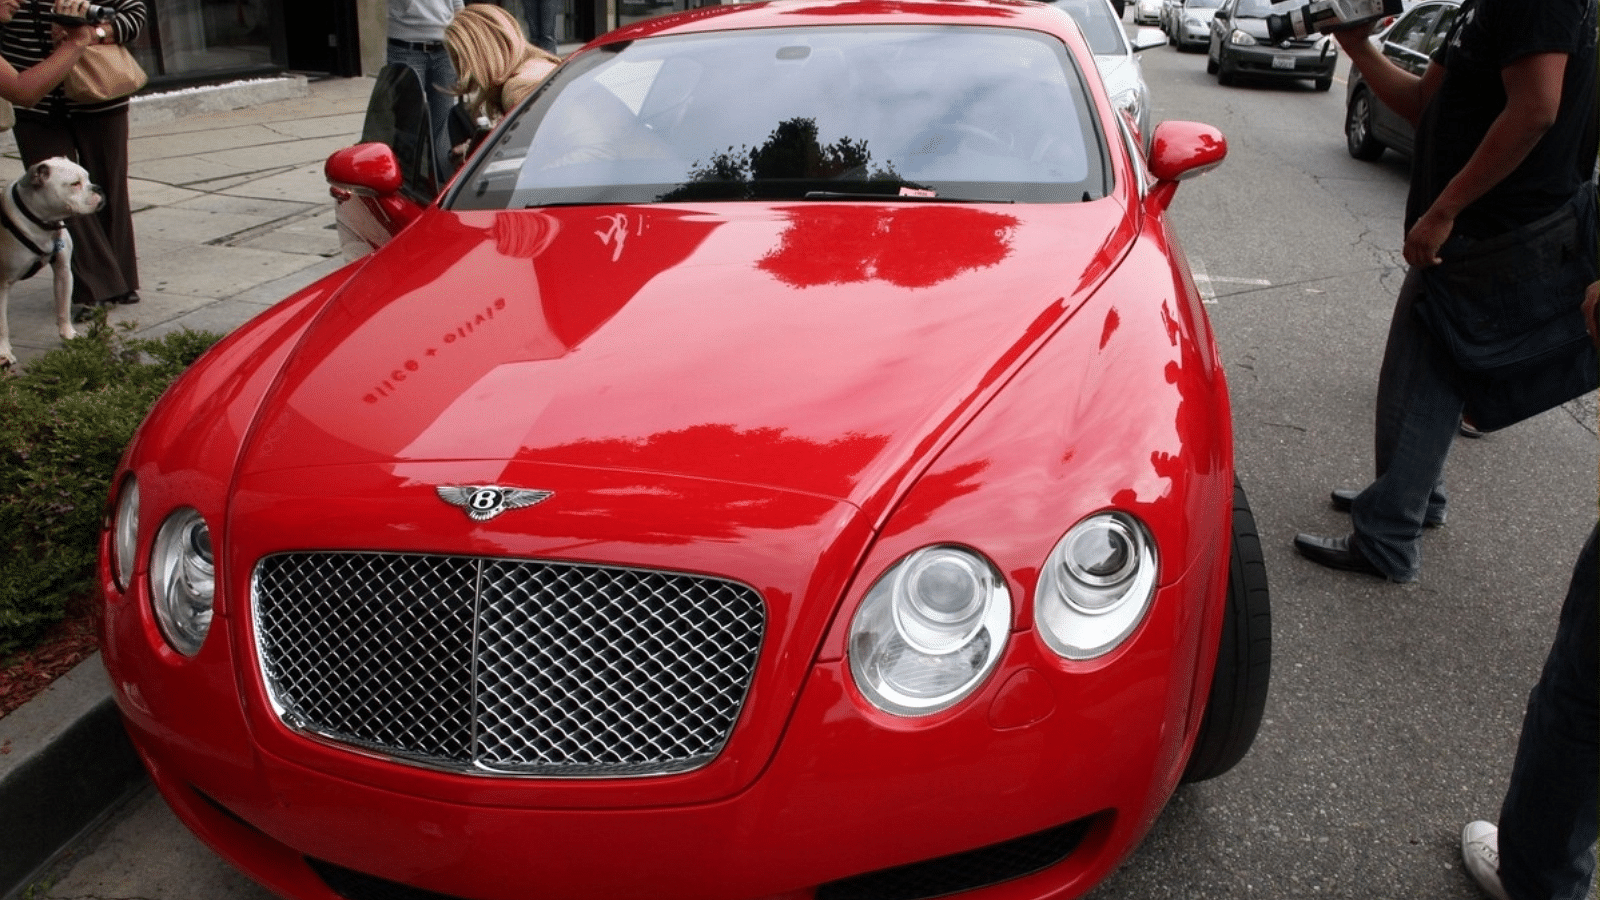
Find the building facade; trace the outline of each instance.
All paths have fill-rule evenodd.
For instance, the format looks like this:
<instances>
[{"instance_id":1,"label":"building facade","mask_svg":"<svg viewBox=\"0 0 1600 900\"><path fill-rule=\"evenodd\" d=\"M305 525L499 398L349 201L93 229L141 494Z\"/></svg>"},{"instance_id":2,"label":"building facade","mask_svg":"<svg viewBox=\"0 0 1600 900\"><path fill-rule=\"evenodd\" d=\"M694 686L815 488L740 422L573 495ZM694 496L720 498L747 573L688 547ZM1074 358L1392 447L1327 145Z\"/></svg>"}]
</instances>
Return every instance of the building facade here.
<instances>
[{"instance_id":1,"label":"building facade","mask_svg":"<svg viewBox=\"0 0 1600 900\"><path fill-rule=\"evenodd\" d=\"M388 0L149 0L149 25L133 48L151 76L151 91L294 71L311 75L352 76L375 73L384 63ZM579 43L620 25L672 11L710 4L717 0L562 0L556 23L561 44ZM520 17L522 0L497 0Z\"/></svg>"}]
</instances>

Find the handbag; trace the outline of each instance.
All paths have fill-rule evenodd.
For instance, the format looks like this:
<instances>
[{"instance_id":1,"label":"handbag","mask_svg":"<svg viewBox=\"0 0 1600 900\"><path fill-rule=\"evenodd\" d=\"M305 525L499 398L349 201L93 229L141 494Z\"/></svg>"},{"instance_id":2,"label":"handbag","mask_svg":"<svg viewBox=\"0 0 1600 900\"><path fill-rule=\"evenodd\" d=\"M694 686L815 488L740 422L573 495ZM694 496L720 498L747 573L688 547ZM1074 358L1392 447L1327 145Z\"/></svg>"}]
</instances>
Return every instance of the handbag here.
<instances>
[{"instance_id":1,"label":"handbag","mask_svg":"<svg viewBox=\"0 0 1600 900\"><path fill-rule=\"evenodd\" d=\"M1452 237L1440 251L1441 263L1423 270L1424 290L1415 310L1446 352L1469 419L1481 430L1495 430L1536 415L1600 387L1600 359L1583 321L1581 306L1587 286L1598 277L1596 185L1589 181L1561 209L1528 225L1486 240Z\"/></svg>"},{"instance_id":2,"label":"handbag","mask_svg":"<svg viewBox=\"0 0 1600 900\"><path fill-rule=\"evenodd\" d=\"M69 72L62 83L63 92L68 99L78 103L93 104L128 96L143 88L147 82L147 75L129 50L123 44L93 44L86 47L81 57Z\"/></svg>"}]
</instances>

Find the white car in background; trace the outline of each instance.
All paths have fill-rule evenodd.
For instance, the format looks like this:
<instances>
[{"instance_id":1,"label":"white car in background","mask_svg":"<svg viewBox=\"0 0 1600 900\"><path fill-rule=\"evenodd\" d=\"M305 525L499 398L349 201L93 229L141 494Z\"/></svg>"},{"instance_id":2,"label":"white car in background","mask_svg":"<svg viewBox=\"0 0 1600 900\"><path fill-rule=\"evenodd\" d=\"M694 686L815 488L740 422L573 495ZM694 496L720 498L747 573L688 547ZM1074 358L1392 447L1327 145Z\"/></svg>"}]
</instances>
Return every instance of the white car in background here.
<instances>
[{"instance_id":1,"label":"white car in background","mask_svg":"<svg viewBox=\"0 0 1600 900\"><path fill-rule=\"evenodd\" d=\"M1217 9L1221 7L1223 0L1183 0L1170 11L1172 25L1168 32L1169 42L1181 51L1204 49L1208 46L1211 22Z\"/></svg>"},{"instance_id":2,"label":"white car in background","mask_svg":"<svg viewBox=\"0 0 1600 900\"><path fill-rule=\"evenodd\" d=\"M1159 25L1161 21L1161 13L1165 0L1137 0L1135 7L1134 25Z\"/></svg>"},{"instance_id":3,"label":"white car in background","mask_svg":"<svg viewBox=\"0 0 1600 900\"><path fill-rule=\"evenodd\" d=\"M1115 105L1129 113L1141 136L1148 141L1152 125L1150 93L1136 53L1165 43L1165 39L1156 29L1140 28L1131 42L1110 0L1050 0L1051 4L1064 10L1072 16L1087 39L1106 89Z\"/></svg>"}]
</instances>

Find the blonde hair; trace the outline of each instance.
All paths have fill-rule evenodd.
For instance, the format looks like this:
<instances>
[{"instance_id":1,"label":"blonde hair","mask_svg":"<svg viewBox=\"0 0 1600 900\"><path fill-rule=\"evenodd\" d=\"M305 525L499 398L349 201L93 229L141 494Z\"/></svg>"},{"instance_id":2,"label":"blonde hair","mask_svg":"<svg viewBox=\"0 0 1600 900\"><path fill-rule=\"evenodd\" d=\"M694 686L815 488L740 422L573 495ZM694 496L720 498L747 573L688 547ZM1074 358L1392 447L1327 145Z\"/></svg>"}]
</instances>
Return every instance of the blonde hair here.
<instances>
[{"instance_id":1,"label":"blonde hair","mask_svg":"<svg viewBox=\"0 0 1600 900\"><path fill-rule=\"evenodd\" d=\"M450 91L458 97L469 97L468 106L473 116L497 118L506 112L502 94L503 86L529 61L537 58L559 63L559 58L528 42L520 22L504 9L493 4L470 4L458 11L444 32L446 47L459 81Z\"/></svg>"}]
</instances>

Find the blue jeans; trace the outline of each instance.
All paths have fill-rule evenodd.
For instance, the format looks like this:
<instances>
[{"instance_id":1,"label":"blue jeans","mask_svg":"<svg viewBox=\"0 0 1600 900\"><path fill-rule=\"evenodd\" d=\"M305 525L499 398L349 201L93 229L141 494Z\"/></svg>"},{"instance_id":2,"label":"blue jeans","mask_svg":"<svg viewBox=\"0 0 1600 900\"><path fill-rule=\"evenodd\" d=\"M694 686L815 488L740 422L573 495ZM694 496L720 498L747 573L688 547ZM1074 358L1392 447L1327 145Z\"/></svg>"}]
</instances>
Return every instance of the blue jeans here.
<instances>
[{"instance_id":1,"label":"blue jeans","mask_svg":"<svg viewBox=\"0 0 1600 900\"><path fill-rule=\"evenodd\" d=\"M1530 696L1508 789L1499 817L1500 876L1504 887L1512 900L1583 900L1588 894L1596 867L1597 815L1597 772L1600 768L1600 686L1596 680L1600 662L1600 575L1597 571L1596 530L1592 530L1575 566L1556 635L1540 679Z\"/></svg>"},{"instance_id":2,"label":"blue jeans","mask_svg":"<svg viewBox=\"0 0 1600 900\"><path fill-rule=\"evenodd\" d=\"M1352 501L1351 516L1354 532L1351 544L1393 581L1415 581L1421 563L1420 538L1429 510L1442 512L1447 502L1442 480L1446 460L1460 422L1464 401L1450 380L1444 353L1413 309L1422 287L1420 273L1414 268L1407 273L1396 302L1378 382L1374 439L1376 479Z\"/></svg>"},{"instance_id":3,"label":"blue jeans","mask_svg":"<svg viewBox=\"0 0 1600 900\"><path fill-rule=\"evenodd\" d=\"M559 0L521 0L521 7L530 42L553 54L558 54L558 42L556 34L556 23Z\"/></svg>"},{"instance_id":4,"label":"blue jeans","mask_svg":"<svg viewBox=\"0 0 1600 900\"><path fill-rule=\"evenodd\" d=\"M386 63L406 65L418 74L428 106L431 132L433 136L436 171L442 184L450 170L448 159L449 147L445 129L450 110L457 99L448 91L456 86L458 78L447 52L442 48L432 53L400 47L389 44L387 48Z\"/></svg>"}]
</instances>

